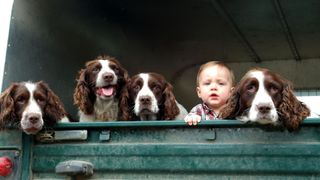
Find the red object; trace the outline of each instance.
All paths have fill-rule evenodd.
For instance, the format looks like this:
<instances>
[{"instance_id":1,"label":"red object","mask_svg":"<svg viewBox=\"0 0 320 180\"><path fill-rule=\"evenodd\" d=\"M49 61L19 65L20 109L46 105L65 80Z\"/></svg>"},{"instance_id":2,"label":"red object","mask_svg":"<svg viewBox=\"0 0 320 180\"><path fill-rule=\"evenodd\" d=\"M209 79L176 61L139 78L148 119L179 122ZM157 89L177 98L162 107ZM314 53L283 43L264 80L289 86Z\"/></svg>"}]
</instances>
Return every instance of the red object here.
<instances>
[{"instance_id":1,"label":"red object","mask_svg":"<svg viewBox=\"0 0 320 180\"><path fill-rule=\"evenodd\" d=\"M5 156L1 157L0 158L0 176L8 176L10 173L11 175L13 164L10 158Z\"/></svg>"}]
</instances>

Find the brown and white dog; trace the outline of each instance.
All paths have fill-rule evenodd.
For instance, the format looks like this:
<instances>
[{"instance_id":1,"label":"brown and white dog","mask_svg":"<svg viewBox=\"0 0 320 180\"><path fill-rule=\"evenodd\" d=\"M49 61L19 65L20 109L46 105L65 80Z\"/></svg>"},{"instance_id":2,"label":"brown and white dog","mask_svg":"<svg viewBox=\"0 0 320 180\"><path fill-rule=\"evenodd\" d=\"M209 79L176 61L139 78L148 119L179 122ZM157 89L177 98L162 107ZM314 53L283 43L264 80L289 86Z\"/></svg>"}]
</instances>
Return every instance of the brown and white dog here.
<instances>
[{"instance_id":1,"label":"brown and white dog","mask_svg":"<svg viewBox=\"0 0 320 180\"><path fill-rule=\"evenodd\" d=\"M93 60L86 63L85 68L80 70L77 80L77 83L74 94L74 103L78 106L79 110L80 122L87 121L91 122L94 121L112 121L119 120L122 113L122 108L119 104L119 98L121 95L124 87L129 79L127 71L125 70L115 58L107 56L100 56Z\"/></svg>"},{"instance_id":2,"label":"brown and white dog","mask_svg":"<svg viewBox=\"0 0 320 180\"><path fill-rule=\"evenodd\" d=\"M188 114L185 108L177 102L173 93L173 88L171 84L165 80L163 76L157 73L141 73L132 77L130 81L127 86L128 93L125 96L121 97L121 101L124 107L129 107L128 113L124 119L135 120L171 120L178 119L182 120Z\"/></svg>"},{"instance_id":3,"label":"brown and white dog","mask_svg":"<svg viewBox=\"0 0 320 180\"><path fill-rule=\"evenodd\" d=\"M310 111L305 104L299 101L293 93L293 90L290 82L282 77L278 74L274 73L267 69L261 68L256 68L247 72L239 83L228 101L226 106L221 113L221 118L235 118L245 122L255 122L263 124L281 125L290 130L294 130L298 128L300 124L306 117L310 115Z\"/></svg>"},{"instance_id":4,"label":"brown and white dog","mask_svg":"<svg viewBox=\"0 0 320 180\"><path fill-rule=\"evenodd\" d=\"M31 82L26 82L14 83L3 92L0 97L0 126L2 129L8 127L18 127L22 129L25 133L30 134L35 134L42 129L55 124L60 121L68 122L67 114L64 108L62 103L58 97L44 82L40 81L35 83Z\"/></svg>"}]
</instances>

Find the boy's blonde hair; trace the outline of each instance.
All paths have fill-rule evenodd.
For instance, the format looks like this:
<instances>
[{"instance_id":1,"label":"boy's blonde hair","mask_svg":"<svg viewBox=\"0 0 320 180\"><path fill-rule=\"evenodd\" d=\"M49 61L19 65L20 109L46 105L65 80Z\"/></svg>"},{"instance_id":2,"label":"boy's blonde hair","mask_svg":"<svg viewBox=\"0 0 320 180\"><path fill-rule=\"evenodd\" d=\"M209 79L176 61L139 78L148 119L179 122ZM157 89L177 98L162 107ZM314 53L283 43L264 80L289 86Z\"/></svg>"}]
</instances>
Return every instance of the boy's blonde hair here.
<instances>
[{"instance_id":1,"label":"boy's blonde hair","mask_svg":"<svg viewBox=\"0 0 320 180\"><path fill-rule=\"evenodd\" d=\"M228 66L224 63L220 61L210 61L206 63L201 65L198 71L197 75L197 79L196 82L198 87L199 85L199 77L203 70L208 67L217 66L226 68L228 70L231 82L232 88L235 84L235 79L234 74L230 67Z\"/></svg>"}]
</instances>

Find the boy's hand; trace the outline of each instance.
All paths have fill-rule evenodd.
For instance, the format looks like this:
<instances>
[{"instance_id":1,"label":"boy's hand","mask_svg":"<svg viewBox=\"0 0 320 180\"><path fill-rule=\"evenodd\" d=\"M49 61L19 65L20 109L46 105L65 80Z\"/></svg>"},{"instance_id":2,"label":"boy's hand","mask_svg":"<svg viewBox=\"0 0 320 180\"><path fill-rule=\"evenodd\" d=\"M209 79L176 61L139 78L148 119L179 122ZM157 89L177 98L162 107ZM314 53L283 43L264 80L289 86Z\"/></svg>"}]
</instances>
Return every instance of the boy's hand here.
<instances>
[{"instance_id":1,"label":"boy's hand","mask_svg":"<svg viewBox=\"0 0 320 180\"><path fill-rule=\"evenodd\" d=\"M194 114L191 114L187 115L184 119L187 124L191 126L192 125L197 125L197 122L198 124L201 120L201 116Z\"/></svg>"}]
</instances>

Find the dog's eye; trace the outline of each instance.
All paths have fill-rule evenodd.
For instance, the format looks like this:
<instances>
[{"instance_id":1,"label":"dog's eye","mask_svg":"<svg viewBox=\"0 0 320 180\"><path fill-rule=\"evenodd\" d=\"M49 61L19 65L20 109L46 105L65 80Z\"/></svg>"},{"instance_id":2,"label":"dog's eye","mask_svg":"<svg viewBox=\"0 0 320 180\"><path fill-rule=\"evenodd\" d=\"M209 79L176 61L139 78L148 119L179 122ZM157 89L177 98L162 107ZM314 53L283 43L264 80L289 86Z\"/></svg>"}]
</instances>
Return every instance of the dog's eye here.
<instances>
[{"instance_id":1,"label":"dog's eye","mask_svg":"<svg viewBox=\"0 0 320 180\"><path fill-rule=\"evenodd\" d=\"M112 69L117 72L119 71L119 68L116 66L115 65Z\"/></svg>"},{"instance_id":2,"label":"dog's eye","mask_svg":"<svg viewBox=\"0 0 320 180\"><path fill-rule=\"evenodd\" d=\"M26 102L26 98L23 96L21 96L17 98L17 103L22 104L24 104Z\"/></svg>"},{"instance_id":3,"label":"dog's eye","mask_svg":"<svg viewBox=\"0 0 320 180\"><path fill-rule=\"evenodd\" d=\"M133 90L137 92L138 91L140 90L140 86L138 85L137 85L133 87Z\"/></svg>"},{"instance_id":4,"label":"dog's eye","mask_svg":"<svg viewBox=\"0 0 320 180\"><path fill-rule=\"evenodd\" d=\"M100 70L98 69L100 68L97 67L93 68L92 72L95 73L96 73Z\"/></svg>"},{"instance_id":5,"label":"dog's eye","mask_svg":"<svg viewBox=\"0 0 320 180\"><path fill-rule=\"evenodd\" d=\"M279 89L275 86L270 86L269 88L269 92L273 94L274 94L278 93Z\"/></svg>"},{"instance_id":6,"label":"dog's eye","mask_svg":"<svg viewBox=\"0 0 320 180\"><path fill-rule=\"evenodd\" d=\"M153 89L154 92L157 92L161 91L161 87L159 86L154 86Z\"/></svg>"},{"instance_id":7,"label":"dog's eye","mask_svg":"<svg viewBox=\"0 0 320 180\"><path fill-rule=\"evenodd\" d=\"M111 63L110 68L116 72L116 73L119 72L119 67L113 64L112 65Z\"/></svg>"},{"instance_id":8,"label":"dog's eye","mask_svg":"<svg viewBox=\"0 0 320 180\"><path fill-rule=\"evenodd\" d=\"M38 103L40 104L44 102L46 100L42 97L38 97L36 98L35 98Z\"/></svg>"},{"instance_id":9,"label":"dog's eye","mask_svg":"<svg viewBox=\"0 0 320 180\"><path fill-rule=\"evenodd\" d=\"M256 92L256 88L257 89L255 85L252 84L248 86L247 89L248 92L252 93Z\"/></svg>"}]
</instances>

